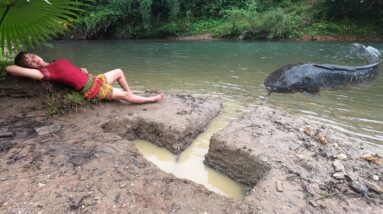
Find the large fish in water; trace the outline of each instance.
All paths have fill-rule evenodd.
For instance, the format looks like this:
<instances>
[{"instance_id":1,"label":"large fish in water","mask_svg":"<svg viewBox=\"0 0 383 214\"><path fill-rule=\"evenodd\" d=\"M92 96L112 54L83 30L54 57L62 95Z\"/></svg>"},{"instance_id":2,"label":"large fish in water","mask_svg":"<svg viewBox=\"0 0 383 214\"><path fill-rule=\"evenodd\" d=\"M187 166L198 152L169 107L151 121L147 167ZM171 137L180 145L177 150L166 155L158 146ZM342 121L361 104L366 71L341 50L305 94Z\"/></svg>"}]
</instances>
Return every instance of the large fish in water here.
<instances>
[{"instance_id":1,"label":"large fish in water","mask_svg":"<svg viewBox=\"0 0 383 214\"><path fill-rule=\"evenodd\" d=\"M331 89L344 88L350 86L373 81L378 77L381 62L381 54L377 49L370 46L367 47L361 44L354 43L353 46L359 56L365 60L368 64L363 66L344 66L328 64L292 64L284 66L280 68L268 75L264 82L267 90L270 94L274 92L279 93L289 93L300 92L312 94L315 94L319 92L321 88Z\"/></svg>"}]
</instances>

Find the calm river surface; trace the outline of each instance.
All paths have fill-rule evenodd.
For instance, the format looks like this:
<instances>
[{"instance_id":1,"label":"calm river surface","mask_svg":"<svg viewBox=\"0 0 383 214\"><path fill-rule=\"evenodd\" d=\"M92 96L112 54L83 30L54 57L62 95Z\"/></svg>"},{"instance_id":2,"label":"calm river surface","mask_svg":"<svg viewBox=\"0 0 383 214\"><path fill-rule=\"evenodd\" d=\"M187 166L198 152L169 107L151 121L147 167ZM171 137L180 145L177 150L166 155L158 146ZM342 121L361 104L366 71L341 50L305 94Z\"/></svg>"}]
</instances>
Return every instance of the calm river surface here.
<instances>
[{"instance_id":1,"label":"calm river surface","mask_svg":"<svg viewBox=\"0 0 383 214\"><path fill-rule=\"evenodd\" d=\"M277 107L302 117L308 118L315 122L323 123L351 136L361 138L376 144L383 145L383 74L373 84L346 89L330 91L321 91L319 96L309 96L298 93L292 94L273 94L267 98L263 82L267 74L286 64L305 62L348 65L362 65L363 61L350 53L351 43L341 42L257 42L215 41L146 41L129 40L127 41L63 41L55 42L37 52L47 59L64 58L72 60L74 64L86 68L92 72L101 73L117 68L123 69L133 90L157 89L168 93L172 92L192 94L216 94L223 97L225 110L212 124L208 131L200 136L186 152L179 157L178 161L172 156L145 142L139 141L135 143L145 157L154 162L163 170L205 185L212 190L237 198L241 198L239 185L232 190L226 190L231 180L218 185L216 180L221 180L213 176L211 170L202 164L203 156L208 150L208 141L211 135L228 124L230 120L236 118L250 110L252 106L259 104L265 104ZM375 47L383 51L383 43L365 43ZM198 166L201 171L197 174L193 166Z\"/></svg>"}]
</instances>

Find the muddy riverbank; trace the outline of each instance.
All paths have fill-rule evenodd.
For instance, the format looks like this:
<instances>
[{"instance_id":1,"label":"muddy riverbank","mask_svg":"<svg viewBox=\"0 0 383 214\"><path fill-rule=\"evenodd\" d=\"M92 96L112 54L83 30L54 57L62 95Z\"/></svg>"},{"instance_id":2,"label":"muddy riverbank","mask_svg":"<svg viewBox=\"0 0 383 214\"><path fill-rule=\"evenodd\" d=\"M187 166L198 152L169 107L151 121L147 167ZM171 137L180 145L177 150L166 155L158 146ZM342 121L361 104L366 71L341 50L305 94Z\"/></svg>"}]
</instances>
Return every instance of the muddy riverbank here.
<instances>
[{"instance_id":1,"label":"muddy riverbank","mask_svg":"<svg viewBox=\"0 0 383 214\"><path fill-rule=\"evenodd\" d=\"M244 201L236 201L212 192L202 186L163 172L141 155L130 140L138 137L147 139L176 153L181 152L207 125L221 109L220 99L211 97L180 95L170 95L160 103L144 105L133 105L117 102L88 105L62 116L46 117L46 92L38 83L31 81L14 84L0 82L1 88L8 88L1 93L0 140L0 212L9 213L53 213L81 212L114 213L292 213L300 212L315 213L319 212L330 213L378 213L382 205L381 191L383 172L380 156L376 155L374 159L363 159L369 152L381 154L378 147L371 147L363 142L340 135L324 126L312 124L266 107L260 107L252 113L234 122L227 128L213 136L206 162L237 180L249 186L248 195Z\"/></svg>"},{"instance_id":2,"label":"muddy riverbank","mask_svg":"<svg viewBox=\"0 0 383 214\"><path fill-rule=\"evenodd\" d=\"M378 213L382 210L383 200L383 184L382 180L383 170L382 148L369 145L357 139L353 139L338 133L332 129L320 124L314 124L310 121L288 115L281 111L264 106L259 106L251 113L233 122L226 128L215 134L211 139L209 150L205 160L206 164L221 171L239 182L251 187L244 203L257 206L259 213L346 213Z\"/></svg>"},{"instance_id":3,"label":"muddy riverbank","mask_svg":"<svg viewBox=\"0 0 383 214\"><path fill-rule=\"evenodd\" d=\"M142 156L131 142L125 138L105 130L111 127L110 121L118 121L127 117L135 117L136 121L145 121L144 125L152 131L157 128L155 133L159 136L165 135L162 129L173 125L176 131L184 130L181 139L188 139L202 131L204 127L220 110L220 103L218 99L210 100L188 96L169 96L161 103L146 105L132 105L117 102L96 104L81 108L76 112L68 113L62 116L50 117L45 116L46 107L44 90L35 82L27 81L27 84L18 84L17 95L22 91L34 91L28 96L13 96L17 90L7 90L7 96L2 96L0 106L3 110L0 119L1 134L0 143L0 212L9 213L37 213L41 211L45 213L89 212L106 213L205 213L233 213L238 210L248 210L252 209L233 200L209 191L202 186L163 172ZM165 119L167 114L175 114L172 118ZM130 134L138 129L125 131ZM185 119L173 120L178 116Z\"/></svg>"}]
</instances>

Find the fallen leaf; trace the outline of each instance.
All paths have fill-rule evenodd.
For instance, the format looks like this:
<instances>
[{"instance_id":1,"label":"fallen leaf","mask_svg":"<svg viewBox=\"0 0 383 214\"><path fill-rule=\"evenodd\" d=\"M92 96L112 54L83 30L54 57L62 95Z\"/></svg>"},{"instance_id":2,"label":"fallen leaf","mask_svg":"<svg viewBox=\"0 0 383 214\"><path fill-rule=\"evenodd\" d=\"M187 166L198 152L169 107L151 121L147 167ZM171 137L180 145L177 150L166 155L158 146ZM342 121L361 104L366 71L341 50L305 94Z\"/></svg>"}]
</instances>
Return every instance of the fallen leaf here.
<instances>
[{"instance_id":1,"label":"fallen leaf","mask_svg":"<svg viewBox=\"0 0 383 214\"><path fill-rule=\"evenodd\" d=\"M327 144L327 140L325 135L322 133L317 133L318 139L318 141L319 143L325 145L323 144Z\"/></svg>"},{"instance_id":2,"label":"fallen leaf","mask_svg":"<svg viewBox=\"0 0 383 214\"><path fill-rule=\"evenodd\" d=\"M307 127L304 128L304 133L309 136L314 136L315 135L315 131Z\"/></svg>"},{"instance_id":3,"label":"fallen leaf","mask_svg":"<svg viewBox=\"0 0 383 214\"><path fill-rule=\"evenodd\" d=\"M383 162L383 158L380 156L376 154L372 155L363 156L362 158L367 161L371 162L375 164L382 164Z\"/></svg>"}]
</instances>

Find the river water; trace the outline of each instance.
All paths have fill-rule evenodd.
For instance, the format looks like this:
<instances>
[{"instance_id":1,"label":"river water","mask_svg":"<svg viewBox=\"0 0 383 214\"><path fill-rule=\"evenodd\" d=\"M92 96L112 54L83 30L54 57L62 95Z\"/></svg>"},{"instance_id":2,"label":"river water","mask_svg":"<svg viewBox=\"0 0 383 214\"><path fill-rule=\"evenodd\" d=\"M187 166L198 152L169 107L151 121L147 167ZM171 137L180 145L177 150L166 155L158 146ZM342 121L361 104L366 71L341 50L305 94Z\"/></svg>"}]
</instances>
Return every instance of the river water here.
<instances>
[{"instance_id":1,"label":"river water","mask_svg":"<svg viewBox=\"0 0 383 214\"><path fill-rule=\"evenodd\" d=\"M111 41L63 41L55 42L37 51L41 55L48 60L59 58L66 58L72 60L74 64L86 68L92 72L101 73L117 68L123 69L133 90L142 90L155 89L170 93L199 94L214 94L222 97L224 101L224 112L214 120L206 132L201 135L180 157L176 157L167 152L145 141L135 141L136 145L146 158L153 162L161 169L180 177L189 179L201 184L214 191L239 199L243 198L241 187L234 182L203 165L203 157L207 152L209 140L212 134L227 125L230 121L250 111L253 106L260 104L275 106L298 116L310 119L314 122L324 123L328 126L353 137L361 138L373 144L383 145L383 76L371 84L351 88L330 91L325 89L317 96L309 96L298 93L292 94L273 94L268 97L263 84L265 77L271 72L286 64L306 62L347 65L362 65L363 61L350 52L351 43L345 42L265 42L207 41L141 41L137 40L119 41ZM365 43L375 47L383 51L383 43Z\"/></svg>"}]
</instances>

